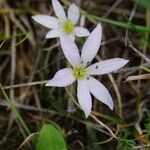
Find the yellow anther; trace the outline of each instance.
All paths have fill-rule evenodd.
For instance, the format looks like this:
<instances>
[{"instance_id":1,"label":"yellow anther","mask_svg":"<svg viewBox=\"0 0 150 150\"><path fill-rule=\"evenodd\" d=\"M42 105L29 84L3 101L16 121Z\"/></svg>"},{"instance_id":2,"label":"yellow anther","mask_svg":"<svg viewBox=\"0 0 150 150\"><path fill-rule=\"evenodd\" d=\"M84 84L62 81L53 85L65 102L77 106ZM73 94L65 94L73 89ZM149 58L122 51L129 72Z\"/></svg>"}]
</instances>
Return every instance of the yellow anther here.
<instances>
[{"instance_id":1,"label":"yellow anther","mask_svg":"<svg viewBox=\"0 0 150 150\"><path fill-rule=\"evenodd\" d=\"M63 27L63 31L67 34L71 34L74 30L74 26L72 22L70 21L68 21L64 23Z\"/></svg>"},{"instance_id":2,"label":"yellow anther","mask_svg":"<svg viewBox=\"0 0 150 150\"><path fill-rule=\"evenodd\" d=\"M76 66L74 69L73 74L76 79L82 79L86 78L87 73L87 69L86 71L85 67L81 66Z\"/></svg>"}]
</instances>

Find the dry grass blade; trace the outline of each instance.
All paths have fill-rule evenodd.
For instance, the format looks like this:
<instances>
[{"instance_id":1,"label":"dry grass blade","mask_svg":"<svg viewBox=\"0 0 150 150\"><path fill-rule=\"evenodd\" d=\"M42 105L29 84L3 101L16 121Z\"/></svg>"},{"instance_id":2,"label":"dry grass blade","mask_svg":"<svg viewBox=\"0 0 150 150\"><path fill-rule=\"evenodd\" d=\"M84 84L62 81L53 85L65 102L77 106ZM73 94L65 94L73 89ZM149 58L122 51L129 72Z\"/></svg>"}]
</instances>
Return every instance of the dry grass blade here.
<instances>
[{"instance_id":1,"label":"dry grass blade","mask_svg":"<svg viewBox=\"0 0 150 150\"><path fill-rule=\"evenodd\" d=\"M137 52L137 56L138 55L144 59L148 64L150 64L150 60L147 56L142 53L136 48L135 48L130 40L129 41L129 46L136 54Z\"/></svg>"},{"instance_id":2,"label":"dry grass blade","mask_svg":"<svg viewBox=\"0 0 150 150\"><path fill-rule=\"evenodd\" d=\"M143 75L130 76L123 82L127 82L135 80L146 80L150 79L150 74L141 74Z\"/></svg>"},{"instance_id":3,"label":"dry grass blade","mask_svg":"<svg viewBox=\"0 0 150 150\"><path fill-rule=\"evenodd\" d=\"M42 85L48 82L48 80L44 80L46 81L39 81L26 83L19 84L15 85L5 86L4 89L18 88L30 86L41 85Z\"/></svg>"}]
</instances>

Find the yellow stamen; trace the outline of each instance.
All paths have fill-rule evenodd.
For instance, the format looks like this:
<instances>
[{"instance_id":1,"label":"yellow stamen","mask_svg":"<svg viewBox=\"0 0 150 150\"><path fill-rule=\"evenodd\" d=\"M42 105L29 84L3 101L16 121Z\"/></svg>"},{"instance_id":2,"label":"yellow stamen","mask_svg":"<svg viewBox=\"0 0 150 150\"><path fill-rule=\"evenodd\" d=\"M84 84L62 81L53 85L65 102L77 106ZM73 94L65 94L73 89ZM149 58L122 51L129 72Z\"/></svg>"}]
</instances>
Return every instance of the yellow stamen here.
<instances>
[{"instance_id":1,"label":"yellow stamen","mask_svg":"<svg viewBox=\"0 0 150 150\"><path fill-rule=\"evenodd\" d=\"M67 34L71 34L74 30L74 26L72 22L70 21L68 21L64 23L63 27L63 31Z\"/></svg>"},{"instance_id":2,"label":"yellow stamen","mask_svg":"<svg viewBox=\"0 0 150 150\"><path fill-rule=\"evenodd\" d=\"M87 73L87 69L86 71L85 67L81 66L76 66L74 69L73 74L76 79L82 79L86 78Z\"/></svg>"}]
</instances>

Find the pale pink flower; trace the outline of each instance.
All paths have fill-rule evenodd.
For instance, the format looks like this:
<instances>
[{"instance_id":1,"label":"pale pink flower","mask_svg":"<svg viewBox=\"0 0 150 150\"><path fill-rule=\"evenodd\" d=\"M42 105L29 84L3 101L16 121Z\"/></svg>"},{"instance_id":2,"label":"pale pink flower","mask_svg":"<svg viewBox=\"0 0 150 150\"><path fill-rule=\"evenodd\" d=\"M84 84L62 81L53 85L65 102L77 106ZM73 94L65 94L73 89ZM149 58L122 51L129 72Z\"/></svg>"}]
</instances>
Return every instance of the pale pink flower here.
<instances>
[{"instance_id":1,"label":"pale pink flower","mask_svg":"<svg viewBox=\"0 0 150 150\"><path fill-rule=\"evenodd\" d=\"M52 29L46 34L46 38L52 38L61 37L59 36L63 33L68 36L72 39L74 40L75 39L75 35L79 37L81 37L88 36L90 33L86 28L78 26L75 26L77 23L80 17L80 15L78 7L74 4L70 5L68 11L67 16L62 6L58 0L52 0L52 4L56 15L58 18L46 15L37 15L32 17L36 22L48 28L48 29Z\"/></svg>"},{"instance_id":2,"label":"pale pink flower","mask_svg":"<svg viewBox=\"0 0 150 150\"><path fill-rule=\"evenodd\" d=\"M129 61L121 58L116 58L100 61L91 65L89 65L96 55L99 49L101 41L102 33L102 29L100 24L99 23L95 29L94 29L85 42L81 52L81 56L80 57L79 51L77 47L74 42L64 35L62 35L60 39L61 41L61 46L66 57L68 61L72 66L72 68L66 68L59 70L51 80L50 79L46 85L46 86L50 86L63 87L67 86L71 84L76 80L77 80L77 93L78 101L85 114L86 117L88 117L91 111L92 106L92 102L91 95L92 94L100 101L107 105L111 110L113 110L114 104L112 99L108 91L105 86L92 76L93 75L101 75L110 73L119 69L125 65Z\"/></svg>"}]
</instances>

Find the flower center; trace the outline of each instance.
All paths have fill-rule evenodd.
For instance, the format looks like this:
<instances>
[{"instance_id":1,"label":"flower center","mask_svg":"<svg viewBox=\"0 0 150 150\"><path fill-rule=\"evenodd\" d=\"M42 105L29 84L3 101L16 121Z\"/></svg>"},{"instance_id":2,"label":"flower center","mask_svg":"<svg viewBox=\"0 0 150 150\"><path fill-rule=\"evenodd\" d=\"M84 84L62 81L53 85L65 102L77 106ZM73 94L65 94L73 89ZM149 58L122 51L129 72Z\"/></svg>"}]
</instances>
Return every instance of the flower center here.
<instances>
[{"instance_id":1,"label":"flower center","mask_svg":"<svg viewBox=\"0 0 150 150\"><path fill-rule=\"evenodd\" d=\"M70 21L68 21L64 23L63 27L63 31L67 34L69 34L73 32L74 30L74 26L72 22Z\"/></svg>"},{"instance_id":2,"label":"flower center","mask_svg":"<svg viewBox=\"0 0 150 150\"><path fill-rule=\"evenodd\" d=\"M85 67L81 66L76 66L74 69L73 74L76 79L84 79L86 77L87 73L87 71Z\"/></svg>"}]
</instances>

